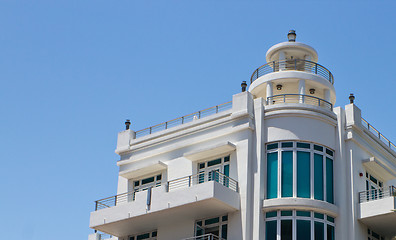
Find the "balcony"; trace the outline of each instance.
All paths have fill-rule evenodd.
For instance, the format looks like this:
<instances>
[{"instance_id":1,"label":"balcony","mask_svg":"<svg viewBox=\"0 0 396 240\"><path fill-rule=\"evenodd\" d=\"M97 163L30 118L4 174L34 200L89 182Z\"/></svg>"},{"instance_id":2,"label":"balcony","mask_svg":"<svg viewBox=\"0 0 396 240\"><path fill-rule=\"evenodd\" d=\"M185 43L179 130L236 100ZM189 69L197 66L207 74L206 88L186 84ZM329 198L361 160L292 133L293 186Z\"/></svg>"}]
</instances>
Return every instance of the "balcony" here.
<instances>
[{"instance_id":1,"label":"balcony","mask_svg":"<svg viewBox=\"0 0 396 240\"><path fill-rule=\"evenodd\" d=\"M297 104L295 103L302 104L306 104L316 106L332 111L333 107L331 103L325 100L313 96L297 94L283 94L279 95L275 95L270 97L267 97L266 102L267 105L284 104Z\"/></svg>"},{"instance_id":2,"label":"balcony","mask_svg":"<svg viewBox=\"0 0 396 240\"><path fill-rule=\"evenodd\" d=\"M396 188L392 186L384 188L378 189L373 189L368 191L364 191L359 193L359 198L360 216L359 220L368 226L374 231L378 232L386 236L392 236L396 235L396 228L393 226L396 221Z\"/></svg>"},{"instance_id":3,"label":"balcony","mask_svg":"<svg viewBox=\"0 0 396 240\"><path fill-rule=\"evenodd\" d=\"M169 181L166 185L162 185L125 193L99 200L95 202L95 211L91 213L90 222L90 227L92 228L118 237L130 235L139 232L150 231L168 219L170 215L180 220L187 219L197 219L209 217L215 215L220 215L239 210L239 205L238 182L218 172L211 172L209 173L201 173Z\"/></svg>"},{"instance_id":4,"label":"balcony","mask_svg":"<svg viewBox=\"0 0 396 240\"><path fill-rule=\"evenodd\" d=\"M306 72L318 75L326 79L332 84L334 84L334 78L332 74L328 69L317 63L311 61L300 59L296 59L292 60L274 61L261 66L255 70L251 77L251 84L257 79L267 74L275 72L292 70L295 71L299 71Z\"/></svg>"}]
</instances>

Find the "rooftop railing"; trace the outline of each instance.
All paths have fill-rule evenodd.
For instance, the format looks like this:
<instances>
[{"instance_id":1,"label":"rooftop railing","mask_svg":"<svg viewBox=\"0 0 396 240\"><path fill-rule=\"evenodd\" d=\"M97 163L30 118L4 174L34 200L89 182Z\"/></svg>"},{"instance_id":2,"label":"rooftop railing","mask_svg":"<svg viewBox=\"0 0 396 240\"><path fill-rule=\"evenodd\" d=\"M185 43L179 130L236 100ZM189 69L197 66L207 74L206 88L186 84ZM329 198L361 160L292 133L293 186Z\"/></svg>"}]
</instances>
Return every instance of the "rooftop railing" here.
<instances>
[{"instance_id":1,"label":"rooftop railing","mask_svg":"<svg viewBox=\"0 0 396 240\"><path fill-rule=\"evenodd\" d=\"M275 72L291 70L301 71L315 74L323 77L329 81L330 83L334 84L334 78L332 74L328 69L317 63L311 61L300 59L294 59L290 60L274 61L261 66L254 71L251 77L251 83L260 77L270 73Z\"/></svg>"},{"instance_id":2,"label":"rooftop railing","mask_svg":"<svg viewBox=\"0 0 396 240\"><path fill-rule=\"evenodd\" d=\"M368 131L372 133L378 138L392 150L395 152L396 152L396 147L394 143L393 143L383 135L375 128L364 119L362 117L362 126L368 130Z\"/></svg>"},{"instance_id":3,"label":"rooftop railing","mask_svg":"<svg viewBox=\"0 0 396 240\"><path fill-rule=\"evenodd\" d=\"M213 234L207 234L199 236L198 236L182 239L185 240L224 240L224 239L217 236Z\"/></svg>"},{"instance_id":4,"label":"rooftop railing","mask_svg":"<svg viewBox=\"0 0 396 240\"><path fill-rule=\"evenodd\" d=\"M366 191L359 192L359 203L367 202L375 200L382 199L388 197L396 197L396 187L392 186L388 186L390 187L385 187L377 189L373 189Z\"/></svg>"},{"instance_id":5,"label":"rooftop railing","mask_svg":"<svg viewBox=\"0 0 396 240\"><path fill-rule=\"evenodd\" d=\"M320 98L308 95L294 94L283 94L279 95L275 95L270 97L267 97L266 103L267 105L271 105L285 103L300 103L312 105L321 107L329 110L332 111L333 107L331 103Z\"/></svg>"},{"instance_id":6,"label":"rooftop railing","mask_svg":"<svg viewBox=\"0 0 396 240\"><path fill-rule=\"evenodd\" d=\"M231 101L219 105L196 112L177 118L172 120L155 125L138 131L136 131L136 138L138 138L144 136L167 129L187 123L197 119L200 119L226 110L231 109L232 105L232 101Z\"/></svg>"},{"instance_id":7,"label":"rooftop railing","mask_svg":"<svg viewBox=\"0 0 396 240\"><path fill-rule=\"evenodd\" d=\"M213 171L209 172L204 172L180 178L173 180L167 182L167 188L166 188L168 192L177 189L190 187L194 185L201 184L205 182L214 181L219 183L228 188L237 192L239 191L238 186L238 182L231 178L217 171ZM121 203L130 202L135 200L136 191L137 192L148 190L152 188L161 186L161 183L153 186L149 186L113 196L95 201L95 211L106 208L108 208L119 205Z\"/></svg>"}]
</instances>

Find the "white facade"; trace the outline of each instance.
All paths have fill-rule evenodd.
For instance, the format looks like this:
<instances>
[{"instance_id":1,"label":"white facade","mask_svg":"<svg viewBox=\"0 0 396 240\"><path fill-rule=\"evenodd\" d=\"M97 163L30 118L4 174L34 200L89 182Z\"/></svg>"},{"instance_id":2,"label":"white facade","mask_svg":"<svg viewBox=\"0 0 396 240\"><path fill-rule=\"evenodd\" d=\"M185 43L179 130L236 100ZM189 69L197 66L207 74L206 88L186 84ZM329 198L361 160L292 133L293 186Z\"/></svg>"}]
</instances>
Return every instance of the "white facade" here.
<instances>
[{"instance_id":1,"label":"white facade","mask_svg":"<svg viewBox=\"0 0 396 240\"><path fill-rule=\"evenodd\" d=\"M396 184L396 147L362 119L361 110L354 104L333 108L336 99L332 73L318 63L318 54L312 47L293 41L294 33L289 32L289 41L272 46L267 53L267 63L253 73L249 89L233 96L231 102L224 104L136 132L128 129L119 133L116 153L120 155L117 196L96 201L96 209L91 214L89 227L111 235L120 240L152 239L167 240L198 239L258 240L313 239L392 239L396 234L395 190L392 186ZM98 232L89 236L90 240L104 239Z\"/></svg>"}]
</instances>

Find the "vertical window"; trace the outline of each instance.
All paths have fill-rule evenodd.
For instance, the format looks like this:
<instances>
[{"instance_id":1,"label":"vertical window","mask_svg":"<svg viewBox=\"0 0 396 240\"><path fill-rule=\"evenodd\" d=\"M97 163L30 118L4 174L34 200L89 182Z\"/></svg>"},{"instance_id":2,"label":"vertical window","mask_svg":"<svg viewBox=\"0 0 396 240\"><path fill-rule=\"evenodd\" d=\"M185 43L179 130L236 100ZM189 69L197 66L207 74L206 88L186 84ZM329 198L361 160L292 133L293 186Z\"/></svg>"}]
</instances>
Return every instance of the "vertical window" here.
<instances>
[{"instance_id":1,"label":"vertical window","mask_svg":"<svg viewBox=\"0 0 396 240\"><path fill-rule=\"evenodd\" d=\"M327 202L332 203L334 203L334 198L333 181L333 160L327 157L326 158L326 194Z\"/></svg>"},{"instance_id":2,"label":"vertical window","mask_svg":"<svg viewBox=\"0 0 396 240\"><path fill-rule=\"evenodd\" d=\"M323 182L323 156L319 154L315 153L314 156L314 198L318 200L324 200Z\"/></svg>"},{"instance_id":3,"label":"vertical window","mask_svg":"<svg viewBox=\"0 0 396 240\"><path fill-rule=\"evenodd\" d=\"M307 220L297 220L297 240L307 240L311 239L311 221Z\"/></svg>"},{"instance_id":4,"label":"vertical window","mask_svg":"<svg viewBox=\"0 0 396 240\"><path fill-rule=\"evenodd\" d=\"M293 152L291 151L283 151L282 154L282 173L281 171L282 179L281 185L282 193L282 197L292 197L293 195Z\"/></svg>"},{"instance_id":5,"label":"vertical window","mask_svg":"<svg viewBox=\"0 0 396 240\"><path fill-rule=\"evenodd\" d=\"M314 240L324 240L324 223L320 222L315 222L314 225Z\"/></svg>"},{"instance_id":6,"label":"vertical window","mask_svg":"<svg viewBox=\"0 0 396 240\"><path fill-rule=\"evenodd\" d=\"M292 240L292 220L281 220L281 239L284 240Z\"/></svg>"},{"instance_id":7,"label":"vertical window","mask_svg":"<svg viewBox=\"0 0 396 240\"><path fill-rule=\"evenodd\" d=\"M266 240L277 240L277 221L267 221L266 224Z\"/></svg>"},{"instance_id":8,"label":"vertical window","mask_svg":"<svg viewBox=\"0 0 396 240\"><path fill-rule=\"evenodd\" d=\"M278 177L278 155L277 151L272 153L268 153L267 156L267 198L269 199L273 198L277 198L277 189L278 183L277 185Z\"/></svg>"},{"instance_id":9,"label":"vertical window","mask_svg":"<svg viewBox=\"0 0 396 240\"><path fill-rule=\"evenodd\" d=\"M227 239L227 236L228 216L226 215L221 217L216 217L203 220L196 221L195 228L195 232L196 236L202 236L208 234L212 234L216 236L220 239Z\"/></svg>"},{"instance_id":10,"label":"vertical window","mask_svg":"<svg viewBox=\"0 0 396 240\"><path fill-rule=\"evenodd\" d=\"M310 153L308 152L304 152L298 151L297 154L297 197L308 198L310 198Z\"/></svg>"},{"instance_id":11,"label":"vertical window","mask_svg":"<svg viewBox=\"0 0 396 240\"><path fill-rule=\"evenodd\" d=\"M328 225L327 226L327 240L333 240L335 239L334 226Z\"/></svg>"}]
</instances>

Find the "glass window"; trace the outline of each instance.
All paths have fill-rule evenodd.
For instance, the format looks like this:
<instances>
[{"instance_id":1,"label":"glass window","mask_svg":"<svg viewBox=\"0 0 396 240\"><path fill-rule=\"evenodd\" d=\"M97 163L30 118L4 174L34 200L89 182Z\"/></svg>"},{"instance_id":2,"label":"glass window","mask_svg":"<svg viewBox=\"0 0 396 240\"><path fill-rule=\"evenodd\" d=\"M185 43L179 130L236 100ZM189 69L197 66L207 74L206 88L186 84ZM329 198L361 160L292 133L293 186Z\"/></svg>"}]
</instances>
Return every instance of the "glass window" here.
<instances>
[{"instance_id":1,"label":"glass window","mask_svg":"<svg viewBox=\"0 0 396 240\"><path fill-rule=\"evenodd\" d=\"M297 197L308 198L310 198L310 153L308 152L304 152L298 151L297 154Z\"/></svg>"},{"instance_id":2,"label":"glass window","mask_svg":"<svg viewBox=\"0 0 396 240\"><path fill-rule=\"evenodd\" d=\"M281 220L281 239L284 240L292 240L292 220Z\"/></svg>"},{"instance_id":3,"label":"glass window","mask_svg":"<svg viewBox=\"0 0 396 240\"><path fill-rule=\"evenodd\" d=\"M311 225L309 220L297 220L297 240L307 240L311 239Z\"/></svg>"},{"instance_id":4,"label":"glass window","mask_svg":"<svg viewBox=\"0 0 396 240\"><path fill-rule=\"evenodd\" d=\"M320 219L324 219L324 214L318 213L315 212L314 215L314 217Z\"/></svg>"},{"instance_id":5,"label":"glass window","mask_svg":"<svg viewBox=\"0 0 396 240\"><path fill-rule=\"evenodd\" d=\"M326 194L327 202L332 203L334 203L333 188L333 160L327 157L326 158Z\"/></svg>"},{"instance_id":6,"label":"glass window","mask_svg":"<svg viewBox=\"0 0 396 240\"><path fill-rule=\"evenodd\" d=\"M214 223L218 223L219 221L219 217L215 217L217 218L213 218L205 220L205 225L213 224Z\"/></svg>"},{"instance_id":7,"label":"glass window","mask_svg":"<svg viewBox=\"0 0 396 240\"><path fill-rule=\"evenodd\" d=\"M207 234L212 234L216 236L220 239L227 239L228 214L224 216L211 218L202 220L196 221L195 227L196 229L195 230L196 236L201 236Z\"/></svg>"},{"instance_id":8,"label":"glass window","mask_svg":"<svg viewBox=\"0 0 396 240\"><path fill-rule=\"evenodd\" d=\"M335 239L334 228L333 226L329 225L327 225L327 240L333 240Z\"/></svg>"},{"instance_id":9,"label":"glass window","mask_svg":"<svg viewBox=\"0 0 396 240\"><path fill-rule=\"evenodd\" d=\"M277 211L273 211L271 212L267 212L266 214L266 218L276 217L277 215Z\"/></svg>"},{"instance_id":10,"label":"glass window","mask_svg":"<svg viewBox=\"0 0 396 240\"><path fill-rule=\"evenodd\" d=\"M215 159L217 160L208 161L207 166L209 167L214 165L221 164L221 159Z\"/></svg>"},{"instance_id":11,"label":"glass window","mask_svg":"<svg viewBox=\"0 0 396 240\"><path fill-rule=\"evenodd\" d=\"M154 182L154 177L150 177L150 178L143 179L142 181L142 185L145 184L149 183Z\"/></svg>"},{"instance_id":12,"label":"glass window","mask_svg":"<svg viewBox=\"0 0 396 240\"><path fill-rule=\"evenodd\" d=\"M310 216L311 212L307 211L297 211L297 216L301 216L310 217L311 215Z\"/></svg>"},{"instance_id":13,"label":"glass window","mask_svg":"<svg viewBox=\"0 0 396 240\"><path fill-rule=\"evenodd\" d=\"M283 151L282 154L282 181L281 185L282 193L282 197L292 197L293 195L293 152L291 151Z\"/></svg>"},{"instance_id":14,"label":"glass window","mask_svg":"<svg viewBox=\"0 0 396 240\"><path fill-rule=\"evenodd\" d=\"M316 222L315 220L314 227L314 240L324 240L324 223L320 222Z\"/></svg>"},{"instance_id":15,"label":"glass window","mask_svg":"<svg viewBox=\"0 0 396 240\"><path fill-rule=\"evenodd\" d=\"M310 144L308 143L297 142L297 148L305 148L309 149L310 148Z\"/></svg>"},{"instance_id":16,"label":"glass window","mask_svg":"<svg viewBox=\"0 0 396 240\"><path fill-rule=\"evenodd\" d=\"M288 148L293 147L293 142L282 142L281 146L283 147L281 148Z\"/></svg>"},{"instance_id":17,"label":"glass window","mask_svg":"<svg viewBox=\"0 0 396 240\"><path fill-rule=\"evenodd\" d=\"M323 147L318 145L314 145L314 150L323 152Z\"/></svg>"},{"instance_id":18,"label":"glass window","mask_svg":"<svg viewBox=\"0 0 396 240\"><path fill-rule=\"evenodd\" d=\"M326 147L326 152L328 155L333 156L333 151L327 148Z\"/></svg>"},{"instance_id":19,"label":"glass window","mask_svg":"<svg viewBox=\"0 0 396 240\"><path fill-rule=\"evenodd\" d=\"M277 221L267 221L266 224L266 240L277 240Z\"/></svg>"},{"instance_id":20,"label":"glass window","mask_svg":"<svg viewBox=\"0 0 396 240\"><path fill-rule=\"evenodd\" d=\"M279 153L276 152L272 153L268 153L267 156L267 198L269 199L273 198L277 198L277 194L278 168L278 154Z\"/></svg>"},{"instance_id":21,"label":"glass window","mask_svg":"<svg viewBox=\"0 0 396 240\"><path fill-rule=\"evenodd\" d=\"M314 198L318 200L324 200L323 182L323 156L315 153L314 156Z\"/></svg>"},{"instance_id":22,"label":"glass window","mask_svg":"<svg viewBox=\"0 0 396 240\"><path fill-rule=\"evenodd\" d=\"M281 216L292 216L292 211L291 210L289 211L281 211Z\"/></svg>"},{"instance_id":23,"label":"glass window","mask_svg":"<svg viewBox=\"0 0 396 240\"><path fill-rule=\"evenodd\" d=\"M274 143L272 144L268 144L267 146L267 150L269 150L278 148L278 143Z\"/></svg>"}]
</instances>

